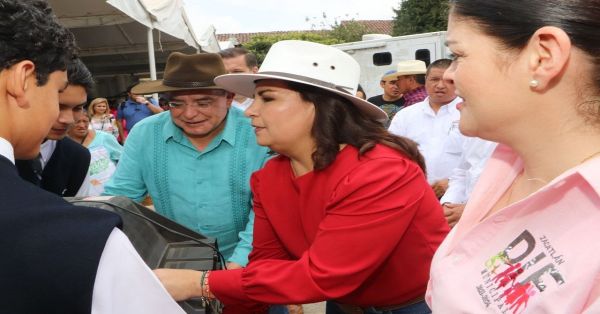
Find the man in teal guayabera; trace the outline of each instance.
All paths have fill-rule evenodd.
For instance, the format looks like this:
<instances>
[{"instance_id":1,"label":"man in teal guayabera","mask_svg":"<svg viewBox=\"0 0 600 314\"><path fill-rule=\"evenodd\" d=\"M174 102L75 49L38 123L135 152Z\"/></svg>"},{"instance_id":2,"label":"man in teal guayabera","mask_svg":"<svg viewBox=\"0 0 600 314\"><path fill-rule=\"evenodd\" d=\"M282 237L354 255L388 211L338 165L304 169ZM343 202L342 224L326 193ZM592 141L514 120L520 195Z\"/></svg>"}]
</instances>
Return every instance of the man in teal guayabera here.
<instances>
[{"instance_id":1,"label":"man in teal guayabera","mask_svg":"<svg viewBox=\"0 0 600 314\"><path fill-rule=\"evenodd\" d=\"M227 73L219 55L210 53L188 55L174 52L168 58L162 80L143 82L131 89L136 94L163 93L168 98L170 110L147 118L137 124L130 132L114 176L105 186L104 194L125 196L140 202L148 193L152 199L157 212L200 233L217 239L220 250L228 261L228 268L245 267L251 247L254 216L252 210L249 180L252 173L261 168L268 157L268 149L257 144L250 122L241 111L230 106L235 95L214 85L214 77Z\"/></svg>"}]
</instances>

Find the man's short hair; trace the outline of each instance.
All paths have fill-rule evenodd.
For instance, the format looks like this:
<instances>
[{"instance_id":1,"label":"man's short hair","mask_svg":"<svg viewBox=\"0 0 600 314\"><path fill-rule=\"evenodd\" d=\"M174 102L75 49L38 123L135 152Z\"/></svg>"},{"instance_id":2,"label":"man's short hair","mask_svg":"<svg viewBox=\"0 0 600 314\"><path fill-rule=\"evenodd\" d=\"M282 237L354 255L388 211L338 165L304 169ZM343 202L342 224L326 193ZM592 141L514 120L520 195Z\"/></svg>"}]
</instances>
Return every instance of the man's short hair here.
<instances>
[{"instance_id":1,"label":"man's short hair","mask_svg":"<svg viewBox=\"0 0 600 314\"><path fill-rule=\"evenodd\" d=\"M79 59L75 59L67 65L67 72L69 85L81 86L85 88L87 94L89 95L94 86L94 81L92 75L88 69L83 62Z\"/></svg>"},{"instance_id":2,"label":"man's short hair","mask_svg":"<svg viewBox=\"0 0 600 314\"><path fill-rule=\"evenodd\" d=\"M431 69L434 68L446 69L450 67L452 62L452 60L448 59L439 59L430 64L427 69L426 76L428 76L430 72Z\"/></svg>"},{"instance_id":3,"label":"man's short hair","mask_svg":"<svg viewBox=\"0 0 600 314\"><path fill-rule=\"evenodd\" d=\"M37 84L41 86L46 84L50 73L60 70L64 71L70 61L76 54L76 48L73 35L69 30L59 24L49 5L45 1L37 0L0 0L0 62L1 70L9 68L13 65L25 60L31 60L35 65Z\"/></svg>"},{"instance_id":4,"label":"man's short hair","mask_svg":"<svg viewBox=\"0 0 600 314\"><path fill-rule=\"evenodd\" d=\"M221 57L221 58L225 59L232 58L240 56L245 56L245 61L248 68L258 67L258 64L256 56L252 53L246 49L242 47L231 47L233 48L228 48L220 51L218 52Z\"/></svg>"}]
</instances>

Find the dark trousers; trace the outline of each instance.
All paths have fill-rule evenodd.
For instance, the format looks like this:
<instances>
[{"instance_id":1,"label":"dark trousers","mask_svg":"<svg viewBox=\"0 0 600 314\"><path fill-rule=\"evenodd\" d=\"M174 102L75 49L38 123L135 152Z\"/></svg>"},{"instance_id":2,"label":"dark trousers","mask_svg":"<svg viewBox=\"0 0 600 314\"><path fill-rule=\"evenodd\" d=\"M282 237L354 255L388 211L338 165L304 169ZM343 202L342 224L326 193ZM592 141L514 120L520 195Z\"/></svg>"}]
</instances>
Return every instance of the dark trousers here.
<instances>
[{"instance_id":1,"label":"dark trousers","mask_svg":"<svg viewBox=\"0 0 600 314\"><path fill-rule=\"evenodd\" d=\"M378 310L373 307L363 309L363 314L430 314L432 313L425 301L421 301L414 304L408 305L397 309L391 310ZM346 314L335 302L329 301L326 304L326 314Z\"/></svg>"}]
</instances>

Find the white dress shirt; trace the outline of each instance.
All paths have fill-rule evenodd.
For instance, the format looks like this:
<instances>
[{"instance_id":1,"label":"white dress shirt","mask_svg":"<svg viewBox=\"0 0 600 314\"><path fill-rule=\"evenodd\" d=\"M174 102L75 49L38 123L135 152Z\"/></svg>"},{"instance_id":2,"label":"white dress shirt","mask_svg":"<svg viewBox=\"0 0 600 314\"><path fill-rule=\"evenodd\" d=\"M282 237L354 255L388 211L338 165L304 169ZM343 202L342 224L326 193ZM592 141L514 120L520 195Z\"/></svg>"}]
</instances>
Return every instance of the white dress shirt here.
<instances>
[{"instance_id":1,"label":"white dress shirt","mask_svg":"<svg viewBox=\"0 0 600 314\"><path fill-rule=\"evenodd\" d=\"M57 142L56 140L46 140L46 141L42 143L40 148L41 160L42 168L43 170L48 163L54 152L56 148Z\"/></svg>"},{"instance_id":2,"label":"white dress shirt","mask_svg":"<svg viewBox=\"0 0 600 314\"><path fill-rule=\"evenodd\" d=\"M121 230L114 228L108 239L100 260L94 286L92 304L92 314L103 314L154 313L159 314L186 313L171 297L154 274L137 253L129 240Z\"/></svg>"},{"instance_id":3,"label":"white dress shirt","mask_svg":"<svg viewBox=\"0 0 600 314\"><path fill-rule=\"evenodd\" d=\"M10 160L13 164L15 163L14 154L14 150L11 143L9 142L5 139L1 137L0 138L0 155L1 155Z\"/></svg>"},{"instance_id":4,"label":"white dress shirt","mask_svg":"<svg viewBox=\"0 0 600 314\"><path fill-rule=\"evenodd\" d=\"M458 166L453 170L449 180L449 187L440 201L442 204L447 202L450 203L461 204L466 203L484 167L492 153L496 147L497 143L484 140L477 137L467 137L463 143L463 149Z\"/></svg>"},{"instance_id":5,"label":"white dress shirt","mask_svg":"<svg viewBox=\"0 0 600 314\"><path fill-rule=\"evenodd\" d=\"M120 229L114 228L108 238L100 259L94 285L92 303L92 314L147 313L154 314L175 313L185 313L182 309L171 297L151 270L142 260L129 240ZM8 141L0 137L0 154L14 163L14 149Z\"/></svg>"},{"instance_id":6,"label":"white dress shirt","mask_svg":"<svg viewBox=\"0 0 600 314\"><path fill-rule=\"evenodd\" d=\"M441 107L436 114L430 105L428 96L424 101L400 110L394 117L389 127L389 131L394 134L406 137L415 141L419 145L419 149L425 159L427 171L427 180L431 184L438 180L448 178L454 169L458 164L462 149L462 143L465 137L458 131L458 124L460 117L460 113L455 106L463 100L457 97L451 102Z\"/></svg>"}]
</instances>

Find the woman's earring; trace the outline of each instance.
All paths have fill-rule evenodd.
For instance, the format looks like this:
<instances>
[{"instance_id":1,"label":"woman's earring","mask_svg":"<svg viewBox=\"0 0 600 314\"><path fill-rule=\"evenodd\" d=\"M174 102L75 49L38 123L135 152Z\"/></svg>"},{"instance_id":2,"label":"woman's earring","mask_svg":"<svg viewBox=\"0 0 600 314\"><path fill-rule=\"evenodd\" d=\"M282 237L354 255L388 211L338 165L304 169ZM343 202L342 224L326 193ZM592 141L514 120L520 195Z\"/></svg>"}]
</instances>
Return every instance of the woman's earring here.
<instances>
[{"instance_id":1,"label":"woman's earring","mask_svg":"<svg viewBox=\"0 0 600 314\"><path fill-rule=\"evenodd\" d=\"M529 86L533 88L535 88L539 86L539 81L535 79L533 79L529 82Z\"/></svg>"}]
</instances>

